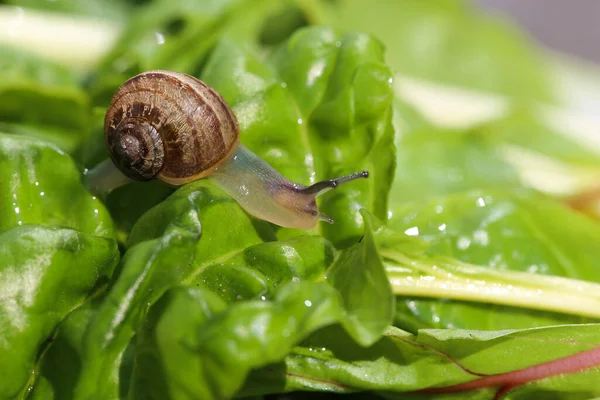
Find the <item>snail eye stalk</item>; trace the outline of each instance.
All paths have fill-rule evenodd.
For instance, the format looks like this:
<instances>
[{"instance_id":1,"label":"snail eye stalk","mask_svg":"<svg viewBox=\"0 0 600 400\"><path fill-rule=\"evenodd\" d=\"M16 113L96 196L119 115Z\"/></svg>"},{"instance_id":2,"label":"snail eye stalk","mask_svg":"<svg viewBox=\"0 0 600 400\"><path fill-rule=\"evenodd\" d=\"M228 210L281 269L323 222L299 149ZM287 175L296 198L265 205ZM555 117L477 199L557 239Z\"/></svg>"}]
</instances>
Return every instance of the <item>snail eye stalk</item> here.
<instances>
[{"instance_id":1,"label":"snail eye stalk","mask_svg":"<svg viewBox=\"0 0 600 400\"><path fill-rule=\"evenodd\" d=\"M336 188L340 185L347 182L362 178L368 178L369 174L368 171L364 171L355 173L340 177L334 179L321 181L300 190L303 194L314 194L316 197L328 191ZM330 220L332 218L326 217Z\"/></svg>"}]
</instances>

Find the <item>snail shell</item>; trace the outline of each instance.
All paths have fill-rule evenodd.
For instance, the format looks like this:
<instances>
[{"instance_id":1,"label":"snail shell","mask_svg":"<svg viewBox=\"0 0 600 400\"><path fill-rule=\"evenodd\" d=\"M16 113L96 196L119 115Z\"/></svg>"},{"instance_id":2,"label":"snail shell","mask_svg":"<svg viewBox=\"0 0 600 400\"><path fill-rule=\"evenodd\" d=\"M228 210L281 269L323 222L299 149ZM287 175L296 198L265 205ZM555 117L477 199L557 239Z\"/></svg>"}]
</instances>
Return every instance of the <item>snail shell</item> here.
<instances>
[{"instance_id":1,"label":"snail shell","mask_svg":"<svg viewBox=\"0 0 600 400\"><path fill-rule=\"evenodd\" d=\"M239 131L237 119L223 98L208 85L186 74L168 71L155 70L142 73L126 81L116 92L105 116L105 141L112 159L116 166L128 177L137 180L148 180L157 178L171 185L178 186L209 175L232 156L239 144Z\"/></svg>"}]
</instances>

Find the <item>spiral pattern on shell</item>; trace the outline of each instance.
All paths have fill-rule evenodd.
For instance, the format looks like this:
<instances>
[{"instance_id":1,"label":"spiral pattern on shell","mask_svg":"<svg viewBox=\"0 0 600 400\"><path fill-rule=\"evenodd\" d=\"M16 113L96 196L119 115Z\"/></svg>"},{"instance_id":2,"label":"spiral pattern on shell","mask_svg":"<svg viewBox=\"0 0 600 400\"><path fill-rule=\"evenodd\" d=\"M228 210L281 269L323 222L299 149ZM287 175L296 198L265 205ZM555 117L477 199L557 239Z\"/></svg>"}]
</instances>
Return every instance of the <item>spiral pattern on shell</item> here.
<instances>
[{"instance_id":1,"label":"spiral pattern on shell","mask_svg":"<svg viewBox=\"0 0 600 400\"><path fill-rule=\"evenodd\" d=\"M113 97L105 118L105 140L114 163L125 175L138 180L159 179L173 185L180 185L207 176L232 156L239 142L239 131L236 117L222 97L213 89L201 81L186 74L167 71L149 71L131 78L120 87Z\"/></svg>"}]
</instances>

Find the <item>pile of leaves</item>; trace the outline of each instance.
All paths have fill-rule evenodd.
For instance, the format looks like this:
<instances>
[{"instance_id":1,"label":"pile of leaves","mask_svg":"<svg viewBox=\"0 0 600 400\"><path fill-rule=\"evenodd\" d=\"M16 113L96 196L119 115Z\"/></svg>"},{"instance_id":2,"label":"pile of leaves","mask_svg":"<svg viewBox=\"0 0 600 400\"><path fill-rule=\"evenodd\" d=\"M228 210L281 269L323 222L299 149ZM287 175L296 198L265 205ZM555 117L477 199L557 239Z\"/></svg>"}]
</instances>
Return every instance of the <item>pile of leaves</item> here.
<instances>
[{"instance_id":1,"label":"pile of leaves","mask_svg":"<svg viewBox=\"0 0 600 400\"><path fill-rule=\"evenodd\" d=\"M600 155L576 140L555 131L540 119L536 104L558 102L543 55L507 22L477 13L462 2L247 0L60 1L10 0L25 11L69 13L74 19L94 17L113 20L123 31L114 46L93 69L57 62L6 44L0 48L0 399L155 399L304 398L309 390L358 398L523 398L581 399L600 395L600 239L600 224L591 217L570 208L563 198L540 191L523 178L523 165L507 155L507 148L533 153L573 171L600 172ZM280 228L247 215L225 192L204 179L175 190L159 182L132 183L100 199L84 187L85 170L107 158L102 129L104 112L116 88L133 74L152 69L169 69L196 75L222 94L239 118L242 142L291 180L306 183L367 169L371 178L340 187L320 198L319 208L337 222L308 231ZM400 95L396 85L402 75L504 95L512 110L496 120L460 129L435 125Z\"/></svg>"}]
</instances>

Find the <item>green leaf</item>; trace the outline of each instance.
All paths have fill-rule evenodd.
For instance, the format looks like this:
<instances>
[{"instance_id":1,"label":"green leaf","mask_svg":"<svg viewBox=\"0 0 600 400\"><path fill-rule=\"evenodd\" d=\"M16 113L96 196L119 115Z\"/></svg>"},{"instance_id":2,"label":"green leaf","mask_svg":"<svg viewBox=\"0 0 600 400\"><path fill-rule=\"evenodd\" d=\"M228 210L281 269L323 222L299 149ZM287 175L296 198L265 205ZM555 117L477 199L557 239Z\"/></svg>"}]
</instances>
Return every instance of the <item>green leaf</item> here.
<instances>
[{"instance_id":1,"label":"green leaf","mask_svg":"<svg viewBox=\"0 0 600 400\"><path fill-rule=\"evenodd\" d=\"M57 333L53 339L52 344L45 353L42 359L37 372L52 388L52 398L69 400L73 398L75 383L82 367L83 339L85 331L98 306L102 297L96 297L78 307L66 316L57 327ZM40 383L36 382L34 390L38 392Z\"/></svg>"},{"instance_id":2,"label":"green leaf","mask_svg":"<svg viewBox=\"0 0 600 400\"><path fill-rule=\"evenodd\" d=\"M275 51L266 64L261 65L253 53L239 48L229 41L220 42L206 65L201 78L218 90L233 107L239 121L243 143L287 177L297 182L305 184L366 169L370 172L370 178L342 186L333 193L323 197L319 208L337 222L333 225L324 225L320 227L324 236L339 246L350 244L362 235L363 229L360 208L366 208L382 219L387 215L387 196L394 170L391 73L383 63L383 48L380 43L368 36L356 33L340 35L328 27L313 27L299 30Z\"/></svg>"},{"instance_id":3,"label":"green leaf","mask_svg":"<svg viewBox=\"0 0 600 400\"><path fill-rule=\"evenodd\" d=\"M261 301L241 302L227 308L213 293L200 289L177 289L167 294L153 309L148 323L140 340L133 391L130 395L140 398L156 393L162 398L185 399L199 398L212 399L232 398L242 384L249 370L282 359L291 349L293 345L311 332L341 318L342 312L338 296L330 286L323 283L293 282L281 287L273 301Z\"/></svg>"},{"instance_id":4,"label":"green leaf","mask_svg":"<svg viewBox=\"0 0 600 400\"><path fill-rule=\"evenodd\" d=\"M462 262L489 268L490 272L474 272L470 284L474 287L483 281L489 288L507 279L514 280L512 286L529 286L535 299L535 289L549 297L537 303L549 305L548 310L560 310L550 305L561 298L559 285L551 289L540 280L545 275L573 278L600 283L600 274L597 265L600 254L596 245L600 238L600 227L587 218L542 195L523 190L514 192L492 191L472 191L425 202L405 204L395 210L389 225L395 230L419 237L430 245L425 254L432 259L423 263L423 276L437 276L449 285L453 285L453 279L441 278L447 273L461 272L444 269L448 262L435 257L444 256L458 260L457 267ZM495 329L520 328L583 321L579 318L522 309L431 299L420 300L409 298L401 300L404 304L398 314L403 327L412 330L423 327L461 327L479 329ZM573 300L563 300L562 307L585 311L578 305L577 289L574 281ZM518 271L532 274L528 276L509 278L509 271ZM432 297L442 297L443 289L432 289ZM556 293L556 299L551 299L547 290ZM392 243L385 252L394 251ZM580 289L582 297L590 294ZM507 300L506 304L519 304ZM485 294L480 301L485 304Z\"/></svg>"},{"instance_id":5,"label":"green leaf","mask_svg":"<svg viewBox=\"0 0 600 400\"><path fill-rule=\"evenodd\" d=\"M506 143L544 155L552 159L561 161L573 166L592 167L598 168L600 164L600 155L594 148L585 145L583 141L578 141L576 137L570 137L568 133L560 131L549 124L548 117L541 114L540 109L522 104L516 104L508 115L500 119L481 126L478 130L484 135L492 139L496 142Z\"/></svg>"},{"instance_id":6,"label":"green leaf","mask_svg":"<svg viewBox=\"0 0 600 400\"><path fill-rule=\"evenodd\" d=\"M92 395L98 398L118 398L119 388L119 369L120 361L129 342L145 314L147 307L159 298L169 286L177 282L190 271L196 244L202 229L196 207L196 203L205 204L211 197L207 189L189 195L180 191L180 196L174 195L160 205L162 209L177 208L178 213L169 215L172 219L165 219L159 210L140 223L152 224L153 231L139 231L141 235L148 235L135 246L133 241L131 247L122 260L120 274L90 323L83 340L83 366L76 389L76 397L87 398Z\"/></svg>"},{"instance_id":7,"label":"green leaf","mask_svg":"<svg viewBox=\"0 0 600 400\"><path fill-rule=\"evenodd\" d=\"M106 199L106 206L109 210L114 221L118 239L123 245L127 243L127 239L131 231L140 217L155 206L163 201L174 192L174 189L157 180L150 182L134 182L118 188L111 192Z\"/></svg>"},{"instance_id":8,"label":"green leaf","mask_svg":"<svg viewBox=\"0 0 600 400\"><path fill-rule=\"evenodd\" d=\"M52 143L60 149L70 154L75 154L79 145L82 140L81 136L81 132L64 127L39 124L34 124L22 122L6 122L0 121L0 132L21 136L30 137L37 140Z\"/></svg>"},{"instance_id":9,"label":"green leaf","mask_svg":"<svg viewBox=\"0 0 600 400\"><path fill-rule=\"evenodd\" d=\"M389 48L388 61L393 68L403 74L451 84L504 94L520 98L548 100L552 98L550 78L541 54L530 42L526 35L507 20L478 11L466 1L449 1L441 0L424 2L416 0L345 0L336 2L329 8L326 2L322 2L326 21L341 29L362 31L373 34Z\"/></svg>"},{"instance_id":10,"label":"green leaf","mask_svg":"<svg viewBox=\"0 0 600 400\"><path fill-rule=\"evenodd\" d=\"M262 243L275 237L270 225L254 219L245 213L236 202L207 181L197 181L182 188L140 218L134 227L128 241L128 249L122 261L120 274L106 298L99 307L86 333L83 355L84 363L77 387L77 395L85 397L93 394L99 398L113 398L129 383L121 381L119 373L121 358L141 324L149 307L157 301L164 292L175 285L210 286L225 300L229 302L250 298L257 299L270 297L274 288L283 283L313 278L322 274L333 258L333 247L321 237L300 237L280 242Z\"/></svg>"},{"instance_id":11,"label":"green leaf","mask_svg":"<svg viewBox=\"0 0 600 400\"><path fill-rule=\"evenodd\" d=\"M560 198L575 196L582 193L593 192L597 189L600 170L600 154L597 149L589 144L591 138L586 137L586 130L577 127L577 118L561 110L552 110L538 109L515 103L514 108L507 116L484 125L478 129L480 133L494 140L496 147L503 157L516 171L525 185Z\"/></svg>"},{"instance_id":12,"label":"green leaf","mask_svg":"<svg viewBox=\"0 0 600 400\"><path fill-rule=\"evenodd\" d=\"M394 317L395 299L382 261L378 253L373 236L373 218L364 211L362 215L365 220L365 234L360 242L342 252L327 272L326 279L340 292L348 318L344 322L344 327L359 344L366 346L373 344L380 337L382 333L392 322Z\"/></svg>"},{"instance_id":13,"label":"green leaf","mask_svg":"<svg viewBox=\"0 0 600 400\"><path fill-rule=\"evenodd\" d=\"M77 307L101 285L106 284L119 257L110 217L101 203L84 189L80 181L80 175L71 158L52 145L31 138L1 134L0 139L0 179L6 183L0 190L0 275L5 296L0 301L4 328L0 334L5 345L0 356L0 368L7 377L0 386L0 396L15 396L36 379L31 373L58 323L73 309ZM42 396L48 386L46 381L36 391L36 396Z\"/></svg>"},{"instance_id":14,"label":"green leaf","mask_svg":"<svg viewBox=\"0 0 600 400\"><path fill-rule=\"evenodd\" d=\"M102 102L107 102L115 89L127 78L140 72L155 69L166 69L195 74L200 70L215 43L222 38L227 38L245 46L257 47L262 39L274 43L281 43L297 26L305 23L301 6L294 1L268 0L255 1L251 0L211 0L198 2L155 0L138 8L115 46L104 59L92 88L93 96Z\"/></svg>"},{"instance_id":15,"label":"green leaf","mask_svg":"<svg viewBox=\"0 0 600 400\"><path fill-rule=\"evenodd\" d=\"M458 361L469 370L485 374L500 374L562 359L558 363L544 367L538 374L549 377L523 386L519 385L508 393L511 398L520 398L521 393L538 398L550 391L555 391L556 395L581 394L586 398L599 391L598 368L585 371L581 374L574 374L575 359L577 355L587 357L590 364L598 366L599 359L598 355L589 351L597 348L598 325L590 325L547 327L518 331L475 332L471 331L447 331L439 330L425 331L419 334L419 340L426 345L438 349ZM522 372L517 372L516 377L527 381ZM490 362L490 360L500 361L509 360L509 368L504 362ZM503 387L499 384L492 386L492 393L498 386Z\"/></svg>"},{"instance_id":16,"label":"green leaf","mask_svg":"<svg viewBox=\"0 0 600 400\"><path fill-rule=\"evenodd\" d=\"M409 201L419 201L476 188L510 189L521 186L519 176L513 167L505 161L495 142L476 131L457 132L438 128L426 124L403 135L398 135L396 141L397 155L395 179L392 188L390 204L393 212L396 205Z\"/></svg>"},{"instance_id":17,"label":"green leaf","mask_svg":"<svg viewBox=\"0 0 600 400\"><path fill-rule=\"evenodd\" d=\"M554 399L589 398L600 389L597 367L600 363L600 354L597 350L598 336L598 324L586 325L571 325L521 330L489 331L461 330L422 330L415 336L391 327L380 340L369 348L360 348L338 327L323 329L298 346L281 362L256 371L247 379L243 394L255 394L301 390L313 390L345 393L366 390L376 390L387 399L456 399L471 398L491 400L504 389L512 389L505 398L540 398L551 393ZM475 386L469 390L460 384ZM584 371L578 370L577 365L584 366ZM418 390L429 390L417 395Z\"/></svg>"},{"instance_id":18,"label":"green leaf","mask_svg":"<svg viewBox=\"0 0 600 400\"><path fill-rule=\"evenodd\" d=\"M21 7L25 7L29 9L46 10L54 12L69 13L107 18L114 20L123 19L128 11L128 3L132 1L122 0L81 0L59 1L35 0L6 0L6 4L12 4Z\"/></svg>"},{"instance_id":19,"label":"green leaf","mask_svg":"<svg viewBox=\"0 0 600 400\"><path fill-rule=\"evenodd\" d=\"M392 327L388 328L377 342L366 348L359 345L338 324L321 330L306 339L299 345L281 362L255 371L249 376L241 394L257 394L287 392L299 390L321 391L339 393L349 393L364 390L391 390L403 392L465 380L471 376L463 370L455 367L453 360L431 348L419 344L414 335Z\"/></svg>"},{"instance_id":20,"label":"green leaf","mask_svg":"<svg viewBox=\"0 0 600 400\"><path fill-rule=\"evenodd\" d=\"M153 307L135 346L137 356L129 396L135 398L153 394L165 398L229 398L234 395L251 369L282 360L293 345L318 328L339 322L364 346L376 342L393 318L393 296L367 222L364 239L358 245L342 253L328 274L328 279L333 286L309 281L323 274L324 269L331 260L332 249L325 247L325 259L321 257L323 244L316 246L322 239L315 237L299 237L284 241L259 244L247 248L238 254L222 257L207 266L201 265L193 281L186 280L195 290L180 288L169 291ZM366 288L353 292L365 278L370 281ZM355 275L355 281L342 279L344 274ZM203 232L198 249L207 238ZM373 304L382 310L373 313ZM316 260L310 268L309 259ZM368 309L372 315L365 314Z\"/></svg>"},{"instance_id":21,"label":"green leaf","mask_svg":"<svg viewBox=\"0 0 600 400\"><path fill-rule=\"evenodd\" d=\"M592 281L600 281L600 272L596 266L600 251L594 243L600 239L600 227L588 218L570 210L561 204L547 197L528 190L508 192L495 190L481 191L476 190L417 204L407 204L399 208L395 218L390 219L390 227L400 231L415 227L414 234L431 244L427 254L442 254L452 256L464 262L489 266L501 270L512 270L582 279Z\"/></svg>"},{"instance_id":22,"label":"green leaf","mask_svg":"<svg viewBox=\"0 0 600 400\"><path fill-rule=\"evenodd\" d=\"M41 58L13 48L0 46L0 129L10 133L23 134L44 139L56 144L64 151L72 152L89 137L90 106L88 97L79 85L78 78L73 72L66 68Z\"/></svg>"},{"instance_id":23,"label":"green leaf","mask_svg":"<svg viewBox=\"0 0 600 400\"><path fill-rule=\"evenodd\" d=\"M114 233L111 219L101 202L86 191L80 181L80 174L70 157L48 143L24 137L0 134L0 180L5 183L0 189L0 232L17 226L31 224L46 226L68 227L82 232L105 237L113 237Z\"/></svg>"},{"instance_id":24,"label":"green leaf","mask_svg":"<svg viewBox=\"0 0 600 400\"><path fill-rule=\"evenodd\" d=\"M202 365L191 360L190 351L196 345L198 333L197 327L201 326L216 314L225 311L227 307L225 302L211 291L203 288L177 288L168 291L150 311L146 324L140 332L137 348L136 365L130 398L156 397L161 398L178 398L185 397L190 390L185 386L193 384L192 392L203 394L202 398L206 398L207 390L202 388L204 383L192 378L202 376L203 370ZM163 352L171 355L165 363L160 359ZM170 365L170 360L176 360L178 365ZM211 374L209 369L206 373Z\"/></svg>"},{"instance_id":25,"label":"green leaf","mask_svg":"<svg viewBox=\"0 0 600 400\"><path fill-rule=\"evenodd\" d=\"M0 280L3 294L0 300L0 340L3 344L0 354L0 371L4 377L0 383L0 398L13 398L26 390L34 366L39 351L44 349L44 343L51 335L57 324L73 309L81 304L93 291L98 284L107 281L118 259L118 252L114 240L66 229L30 225L13 228L0 234Z\"/></svg>"},{"instance_id":26,"label":"green leaf","mask_svg":"<svg viewBox=\"0 0 600 400\"><path fill-rule=\"evenodd\" d=\"M229 302L245 299L265 299L270 298L278 286L291 281L314 280L321 277L334 258L334 248L329 242L319 236L301 236L282 241L261 243L248 247L208 265L202 266L202 270L189 282L190 287L204 285L220 295L224 299Z\"/></svg>"},{"instance_id":27,"label":"green leaf","mask_svg":"<svg viewBox=\"0 0 600 400\"><path fill-rule=\"evenodd\" d=\"M364 346L378 339L393 318L393 297L370 231L366 231L362 242L342 256L330 276L333 284L341 293L325 283L314 284L309 281L322 277L334 256L334 248L320 236L301 236L275 242L262 242L275 239L271 225L248 216L235 202L207 181L198 181L184 187L140 218L134 227L128 241L128 249L122 261L120 275L91 321L84 337L83 368L77 384L76 395L83 397L112 398L128 387L141 397L148 391L178 396L190 390L196 396L230 397L253 366L281 360L287 349L318 327L341 321ZM217 304L219 310L229 304L226 312L232 316L210 322L201 332L214 332L206 339L192 337L205 317L185 319L181 323L189 328L171 329L169 335L181 335L200 343L218 341L223 344L206 344L216 352L206 355L210 361L194 361L197 354L187 347L180 352L159 355L166 360L158 364L136 361L131 382L123 381L121 359L130 346L141 357L149 356L144 343L134 341L150 307L169 289L182 284L204 291L212 289L208 302ZM181 364L194 365L198 362L223 365L222 359L227 360L226 371L207 372L206 381L191 380L197 373L197 367L190 367L189 377L181 377L174 380L192 386L188 389L173 389L170 382L158 378L164 374L174 377ZM249 344L244 344L247 337L227 339L222 332L255 331L267 316L273 314L274 325L266 337L259 331ZM358 279L353 286L365 276L371 281L364 290L354 293L346 289L342 274L356 273ZM176 308L176 317L168 317L161 300L154 308L158 314L154 318L168 318L167 326L171 326L180 313L196 315L194 311ZM243 341L238 345L250 352L264 351L260 357L239 353L223 353L229 340ZM385 305L376 313L366 314L368 307L359 305L361 300L371 306L380 299ZM306 318L302 316L306 308L317 314L307 327L296 326ZM144 332L150 335L167 330L148 328ZM178 338L168 337L166 343L180 342ZM265 341L261 348L256 348L255 340ZM282 336L280 345L270 335ZM225 386L220 376L227 377ZM246 368L242 365L254 359ZM178 358L185 357L192 358L187 361Z\"/></svg>"},{"instance_id":28,"label":"green leaf","mask_svg":"<svg viewBox=\"0 0 600 400\"><path fill-rule=\"evenodd\" d=\"M91 134L83 141L79 145L72 156L84 167L90 169L92 168L109 157L109 153L105 143L104 134L104 120L106 111L106 107L92 107L90 126Z\"/></svg>"}]
</instances>

